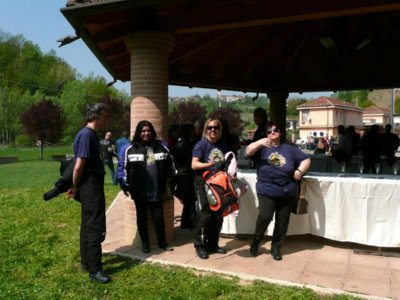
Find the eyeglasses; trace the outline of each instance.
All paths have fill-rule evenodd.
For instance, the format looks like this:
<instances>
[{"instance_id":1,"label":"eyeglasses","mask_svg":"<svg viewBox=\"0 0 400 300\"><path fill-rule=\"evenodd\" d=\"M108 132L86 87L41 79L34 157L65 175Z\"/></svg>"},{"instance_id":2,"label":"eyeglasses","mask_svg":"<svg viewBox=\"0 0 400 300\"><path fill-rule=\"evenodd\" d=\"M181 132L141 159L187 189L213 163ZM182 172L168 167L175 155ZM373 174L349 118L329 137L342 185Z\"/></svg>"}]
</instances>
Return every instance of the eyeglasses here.
<instances>
[{"instance_id":1,"label":"eyeglasses","mask_svg":"<svg viewBox=\"0 0 400 300\"><path fill-rule=\"evenodd\" d=\"M272 128L267 130L267 134L270 135L268 134L279 132L279 129L275 127Z\"/></svg>"},{"instance_id":2,"label":"eyeglasses","mask_svg":"<svg viewBox=\"0 0 400 300\"><path fill-rule=\"evenodd\" d=\"M213 130L211 129L218 130L220 129L220 126L218 125L214 126L207 126L207 130Z\"/></svg>"}]
</instances>

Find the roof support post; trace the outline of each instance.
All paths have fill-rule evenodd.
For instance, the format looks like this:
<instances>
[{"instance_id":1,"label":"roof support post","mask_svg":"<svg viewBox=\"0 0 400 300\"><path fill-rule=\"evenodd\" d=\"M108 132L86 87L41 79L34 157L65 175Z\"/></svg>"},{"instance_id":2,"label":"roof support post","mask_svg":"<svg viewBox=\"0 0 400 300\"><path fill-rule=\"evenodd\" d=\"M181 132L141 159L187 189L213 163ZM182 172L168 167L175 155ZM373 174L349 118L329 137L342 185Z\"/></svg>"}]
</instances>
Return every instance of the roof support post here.
<instances>
[{"instance_id":1,"label":"roof support post","mask_svg":"<svg viewBox=\"0 0 400 300\"><path fill-rule=\"evenodd\" d=\"M168 59L169 53L173 46L173 36L167 32L149 31L141 31L139 32L133 32L125 36L125 42L128 49L131 53L131 93L132 97L131 108L131 135L133 135L138 122L142 120L147 120L152 123L157 133L157 137L165 140L167 136L168 118ZM125 227L125 242L132 242L135 247L140 241L139 234L136 223L136 208L133 201L127 201L125 204L125 217L124 221ZM167 192L163 201L163 209L165 229L165 237L167 242L173 241L174 235L174 198ZM148 232L150 244L155 245L158 243L153 222L148 222ZM148 220L151 219L149 215Z\"/></svg>"},{"instance_id":2,"label":"roof support post","mask_svg":"<svg viewBox=\"0 0 400 300\"><path fill-rule=\"evenodd\" d=\"M131 111L131 134L134 131L138 122L145 119L151 122L154 126L159 138L163 139L167 137L168 117L168 57L173 45L173 37L171 33L156 31L140 31L133 32L125 36L125 42L128 49L131 53L131 92L132 96Z\"/></svg>"}]
</instances>

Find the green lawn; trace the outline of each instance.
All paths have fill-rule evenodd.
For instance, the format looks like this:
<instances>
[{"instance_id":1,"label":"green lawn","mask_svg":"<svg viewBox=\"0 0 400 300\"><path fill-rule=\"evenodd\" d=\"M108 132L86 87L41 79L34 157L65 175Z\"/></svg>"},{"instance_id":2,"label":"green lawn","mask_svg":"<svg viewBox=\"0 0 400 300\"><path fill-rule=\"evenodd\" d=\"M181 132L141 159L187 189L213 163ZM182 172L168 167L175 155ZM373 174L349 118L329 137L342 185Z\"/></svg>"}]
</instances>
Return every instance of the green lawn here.
<instances>
[{"instance_id":1,"label":"green lawn","mask_svg":"<svg viewBox=\"0 0 400 300\"><path fill-rule=\"evenodd\" d=\"M17 156L20 161L32 161L39 160L40 156L40 152L39 147L6 147L2 146L4 147L0 147L0 157L9 156ZM51 146L45 145L43 149L43 156L44 160L51 160L51 155L68 154L73 154L73 149L72 145L68 146Z\"/></svg>"},{"instance_id":2,"label":"green lawn","mask_svg":"<svg viewBox=\"0 0 400 300\"><path fill-rule=\"evenodd\" d=\"M59 162L48 160L29 160L11 164L0 165L0 228L1 232L0 245L0 299L324 299L351 299L344 296L321 297L310 290L268 284L258 281L248 284L241 284L237 278L228 278L215 275L200 275L192 270L179 267L143 263L124 257L104 255L104 267L106 272L112 275L113 281L105 285L91 282L86 274L79 271L79 239L80 205L75 201L66 199L64 194L47 202L43 201L42 194L53 187L55 181L58 177ZM118 187L112 185L110 177L106 176L105 192L108 206L118 192Z\"/></svg>"}]
</instances>

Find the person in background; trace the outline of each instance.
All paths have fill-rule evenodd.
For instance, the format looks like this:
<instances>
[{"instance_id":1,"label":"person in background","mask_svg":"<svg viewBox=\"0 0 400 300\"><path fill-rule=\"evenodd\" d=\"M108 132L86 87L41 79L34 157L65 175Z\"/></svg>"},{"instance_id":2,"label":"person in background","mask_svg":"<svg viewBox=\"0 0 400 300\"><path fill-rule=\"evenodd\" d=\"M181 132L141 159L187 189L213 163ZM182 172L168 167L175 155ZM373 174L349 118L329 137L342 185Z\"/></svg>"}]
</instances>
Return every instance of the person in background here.
<instances>
[{"instance_id":1,"label":"person in background","mask_svg":"<svg viewBox=\"0 0 400 300\"><path fill-rule=\"evenodd\" d=\"M88 271L90 279L102 283L107 283L112 279L102 270L102 250L101 243L105 240L106 228L104 181L105 170L103 162L101 158L101 148L98 137L97 132L104 127L107 119L107 108L105 104L101 103L95 103L87 107L86 114L87 125L79 131L74 140L74 155L75 163L72 178L72 185L66 194L70 198L77 198L81 203L80 251L81 261L81 270Z\"/></svg>"},{"instance_id":2,"label":"person in background","mask_svg":"<svg viewBox=\"0 0 400 300\"><path fill-rule=\"evenodd\" d=\"M180 135L180 126L177 124L171 124L169 128L168 129L168 136L166 142L166 144L164 143L168 148L171 152L175 146L177 142Z\"/></svg>"},{"instance_id":3,"label":"person in background","mask_svg":"<svg viewBox=\"0 0 400 300\"><path fill-rule=\"evenodd\" d=\"M204 126L204 121L203 121L199 119L197 120L196 120L194 124L195 136L195 141L197 142L202 139L203 132Z\"/></svg>"},{"instance_id":4,"label":"person in background","mask_svg":"<svg viewBox=\"0 0 400 300\"><path fill-rule=\"evenodd\" d=\"M177 176L175 178L175 188L173 188L174 194L181 202L183 205L180 228L183 229L193 229L194 227L196 213L195 208L194 178L194 173L191 167L192 157L192 151L196 141L195 132L195 128L193 124L182 124L180 128L181 135L176 144L172 152L174 159L175 166L178 172Z\"/></svg>"},{"instance_id":5,"label":"person in background","mask_svg":"<svg viewBox=\"0 0 400 300\"><path fill-rule=\"evenodd\" d=\"M166 242L163 206L163 200L168 192L167 185L167 181L174 176L176 171L174 165L172 157L168 149L159 141L152 123L146 120L142 120L137 124L132 142L124 146L120 152L118 167L117 171L119 185L127 196L129 193L135 204L136 208L137 226L142 244L142 253L148 253L151 251L149 241L147 216L149 209L151 214L156 232L158 243L158 247L166 251L171 251L174 249Z\"/></svg>"},{"instance_id":6,"label":"person in background","mask_svg":"<svg viewBox=\"0 0 400 300\"><path fill-rule=\"evenodd\" d=\"M252 139L248 140L241 141L241 145L249 145L249 144L258 140L264 137L265 137L266 132L266 128L268 125L268 119L266 110L260 107L258 107L254 110L253 114L253 118L255 125L256 123L257 128L254 134Z\"/></svg>"},{"instance_id":7,"label":"person in background","mask_svg":"<svg viewBox=\"0 0 400 300\"><path fill-rule=\"evenodd\" d=\"M281 247L286 237L291 213L297 206L298 183L310 167L311 161L308 155L293 145L281 143L281 133L279 129L276 125L272 124L267 129L266 137L255 142L249 145L246 150L246 154L251 157L255 158L257 170L257 178L256 189L259 205L259 212L256 223L254 238L251 244L250 251L251 255L258 256L259 245L262 240L267 229L275 213L275 222L271 245L271 254L275 260L282 260Z\"/></svg>"},{"instance_id":8,"label":"person in background","mask_svg":"<svg viewBox=\"0 0 400 300\"><path fill-rule=\"evenodd\" d=\"M123 131L123 133L121 137L117 139L115 145L116 151L117 156L119 156L120 151L124 145L131 143L130 142L129 138L129 134L128 131Z\"/></svg>"},{"instance_id":9,"label":"person in background","mask_svg":"<svg viewBox=\"0 0 400 300\"><path fill-rule=\"evenodd\" d=\"M356 132L355 127L356 126L351 125L346 128L346 134L350 140L351 146L351 150L352 156L357 156L359 155L360 143L361 137L360 139L360 134Z\"/></svg>"},{"instance_id":10,"label":"person in background","mask_svg":"<svg viewBox=\"0 0 400 300\"><path fill-rule=\"evenodd\" d=\"M399 146L399 137L395 134L392 132L392 128L391 124L386 124L385 127L385 132L381 134L382 146L382 153L386 158L389 165L390 166L394 165L395 159L395 154Z\"/></svg>"},{"instance_id":11,"label":"person in background","mask_svg":"<svg viewBox=\"0 0 400 300\"><path fill-rule=\"evenodd\" d=\"M112 183L115 185L117 184L113 159L113 158L118 156L115 151L115 147L114 142L112 139L112 133L108 131L105 135L105 138L100 141L101 148L103 161L105 165L109 168L111 176Z\"/></svg>"},{"instance_id":12,"label":"person in background","mask_svg":"<svg viewBox=\"0 0 400 300\"><path fill-rule=\"evenodd\" d=\"M268 119L266 110L262 108L259 107L254 110L253 117L254 121L257 126L257 129L251 141L251 143L256 141L266 136L266 131L268 124Z\"/></svg>"},{"instance_id":13,"label":"person in background","mask_svg":"<svg viewBox=\"0 0 400 300\"><path fill-rule=\"evenodd\" d=\"M363 162L364 164L363 173L367 175L372 168L372 174L376 174L375 164L380 164L380 155L382 151L382 147L380 133L379 135L380 127L378 124L373 124L367 132L363 136L361 139L361 149L363 153Z\"/></svg>"},{"instance_id":14,"label":"person in background","mask_svg":"<svg viewBox=\"0 0 400 300\"><path fill-rule=\"evenodd\" d=\"M332 155L332 159L333 157L338 163L342 163L342 162L346 163L350 161L352 157L352 142L351 138L349 134L346 134L346 131L344 125L338 125L337 128L338 132L337 143L333 143L331 146L330 151Z\"/></svg>"},{"instance_id":15,"label":"person in background","mask_svg":"<svg viewBox=\"0 0 400 300\"><path fill-rule=\"evenodd\" d=\"M237 152L241 147L240 138L236 135L231 133L228 121L224 119L220 119L221 122L224 130L222 136L221 140L228 146L229 151L232 151L235 155L236 158L237 156Z\"/></svg>"},{"instance_id":16,"label":"person in background","mask_svg":"<svg viewBox=\"0 0 400 300\"><path fill-rule=\"evenodd\" d=\"M202 259L209 259L209 253L225 254L226 250L219 247L219 235L222 228L223 218L220 213L212 211L207 200L202 173L207 170L215 171L223 169L225 161L224 154L229 151L227 145L221 141L222 134L223 130L221 121L218 119L208 119L205 123L203 131L203 137L200 141L196 143L192 152L192 168L195 172L194 186L196 195L197 223L196 221L194 246L196 250L196 254Z\"/></svg>"},{"instance_id":17,"label":"person in background","mask_svg":"<svg viewBox=\"0 0 400 300\"><path fill-rule=\"evenodd\" d=\"M344 148L346 155L351 157L352 151L352 141L350 136L346 133L346 129L344 125L338 125L337 130L338 128L338 144L344 147Z\"/></svg>"}]
</instances>

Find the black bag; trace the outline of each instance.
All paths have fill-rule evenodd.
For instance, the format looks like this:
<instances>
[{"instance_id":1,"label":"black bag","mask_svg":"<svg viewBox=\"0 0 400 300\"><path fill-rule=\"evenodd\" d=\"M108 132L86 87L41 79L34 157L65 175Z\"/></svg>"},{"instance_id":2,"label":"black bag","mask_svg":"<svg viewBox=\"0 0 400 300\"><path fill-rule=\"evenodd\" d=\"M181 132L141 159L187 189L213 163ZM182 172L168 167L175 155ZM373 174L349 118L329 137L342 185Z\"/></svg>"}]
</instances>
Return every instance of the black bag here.
<instances>
[{"instance_id":1,"label":"black bag","mask_svg":"<svg viewBox=\"0 0 400 300\"><path fill-rule=\"evenodd\" d=\"M46 202L47 201L56 197L60 194L63 193L67 192L72 185L72 179L73 171L75 164L74 158L69 160L63 160L61 161L60 172L60 176L61 176L55 183L55 187L44 194L43 193L43 198ZM80 202L80 200L76 197L73 198L77 201Z\"/></svg>"}]
</instances>

